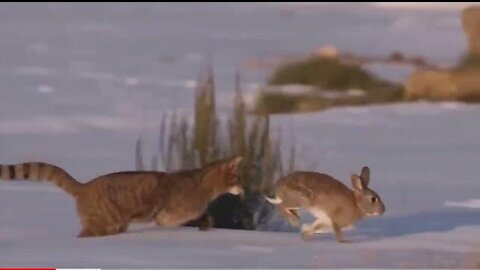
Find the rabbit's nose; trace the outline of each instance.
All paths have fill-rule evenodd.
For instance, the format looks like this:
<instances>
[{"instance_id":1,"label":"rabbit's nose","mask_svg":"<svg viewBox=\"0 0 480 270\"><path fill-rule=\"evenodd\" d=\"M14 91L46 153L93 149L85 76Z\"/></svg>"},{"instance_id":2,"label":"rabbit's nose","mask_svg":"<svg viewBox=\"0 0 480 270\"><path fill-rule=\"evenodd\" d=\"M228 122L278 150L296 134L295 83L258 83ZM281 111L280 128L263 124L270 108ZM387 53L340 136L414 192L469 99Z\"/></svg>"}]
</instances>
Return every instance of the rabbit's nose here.
<instances>
[{"instance_id":1,"label":"rabbit's nose","mask_svg":"<svg viewBox=\"0 0 480 270\"><path fill-rule=\"evenodd\" d=\"M383 204L380 212L380 215L383 215L384 214L386 210L384 205Z\"/></svg>"}]
</instances>

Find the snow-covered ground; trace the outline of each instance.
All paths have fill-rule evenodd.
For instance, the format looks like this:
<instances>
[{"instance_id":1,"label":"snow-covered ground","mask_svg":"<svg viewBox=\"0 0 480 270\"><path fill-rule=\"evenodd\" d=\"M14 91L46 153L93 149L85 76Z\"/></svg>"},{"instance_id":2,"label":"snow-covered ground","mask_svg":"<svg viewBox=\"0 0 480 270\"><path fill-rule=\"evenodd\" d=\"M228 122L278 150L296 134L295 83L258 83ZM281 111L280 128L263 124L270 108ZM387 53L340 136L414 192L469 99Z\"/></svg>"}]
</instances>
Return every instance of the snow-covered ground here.
<instances>
[{"instance_id":1,"label":"snow-covered ground","mask_svg":"<svg viewBox=\"0 0 480 270\"><path fill-rule=\"evenodd\" d=\"M362 225L355 231L346 234L355 243L337 244L331 235L321 235L307 242L300 239L298 233L224 230L201 232L193 228L166 229L156 228L151 225L133 226L126 234L94 239L75 239L78 228L72 202L66 195L49 188L38 188L33 184L14 184L6 185L2 183L0 190L1 217L0 240L0 267L64 267L121 268L125 269L142 268L221 268L317 268L362 267L367 268L384 267L474 267L480 262L480 228L480 216L478 212L454 211L443 211L436 213L421 213L404 217L391 215Z\"/></svg>"},{"instance_id":2,"label":"snow-covered ground","mask_svg":"<svg viewBox=\"0 0 480 270\"><path fill-rule=\"evenodd\" d=\"M308 52L327 44L334 44L341 49L371 56L383 56L397 50L441 63L453 64L466 47L459 16L459 9L408 9L351 3L298 7L290 4L286 13L284 5L227 4L114 4L0 4L0 163L14 163L29 160L40 160L57 164L82 181L113 171L133 169L135 141L140 134L154 143L162 112L177 110L189 111L193 103L194 78L207 51L213 54L218 90L218 100L223 112L230 104L234 74L247 58ZM418 103L335 109L317 113L273 117L272 124L287 134L291 129L299 146L300 169L313 169L328 173L348 183L349 175L367 164L372 170L371 186L381 195L387 210L383 217L364 220L347 237L353 240L352 244L337 244L331 235L321 235L307 242L301 240L299 234L277 219L272 220L277 232L218 230L200 232L193 228L163 229L149 225L133 226L127 234L95 239L79 239L75 237L79 229L72 200L54 187L40 183L0 181L0 266L136 268L201 267L248 268L395 267L478 267L480 262L480 176L478 162L480 154L480 106L455 103ZM389 71L375 65L372 70L400 81L405 79L411 70ZM246 84L257 85L264 82L265 74L242 70Z\"/></svg>"},{"instance_id":3,"label":"snow-covered ground","mask_svg":"<svg viewBox=\"0 0 480 270\"><path fill-rule=\"evenodd\" d=\"M480 209L474 198L480 198L480 186L478 166L480 126L476 124L480 110L480 106L470 106L454 103L432 104L424 103L335 109L324 112L292 116L279 116L274 119L274 125L289 126L296 131L296 139L303 148L300 158L304 161L316 161L310 165L301 165L302 169L314 169L327 172L348 183L348 174L358 171L364 163L372 168L371 187L379 192L386 204L387 212L383 217L367 219L359 223L357 229L346 234L353 244L337 244L331 234L319 235L311 241L304 241L284 223L277 232L218 230L202 232L192 228L167 229L156 228L151 224L132 226L127 234L95 239L79 239L75 237L79 229L72 199L54 187L45 184L25 182L0 182L0 266L101 267L105 268L176 267L196 268L203 267L247 268L390 267L472 267L480 264Z\"/></svg>"}]
</instances>

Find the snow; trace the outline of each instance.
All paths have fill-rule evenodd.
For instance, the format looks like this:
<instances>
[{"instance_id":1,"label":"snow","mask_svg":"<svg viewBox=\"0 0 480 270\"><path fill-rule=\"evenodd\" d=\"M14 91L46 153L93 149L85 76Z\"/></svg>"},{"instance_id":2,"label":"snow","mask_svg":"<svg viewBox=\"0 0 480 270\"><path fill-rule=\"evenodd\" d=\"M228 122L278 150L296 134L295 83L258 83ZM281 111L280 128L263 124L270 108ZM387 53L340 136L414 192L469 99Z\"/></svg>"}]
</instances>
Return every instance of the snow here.
<instances>
[{"instance_id":1,"label":"snow","mask_svg":"<svg viewBox=\"0 0 480 270\"><path fill-rule=\"evenodd\" d=\"M82 181L110 172L133 169L135 142L139 136L150 138L146 149L155 149L162 113L175 111L191 112L196 75L209 51L213 56L220 113L230 110L235 74L245 59L267 55L285 55L309 52L328 43L357 54L385 57L395 50L411 55L421 55L434 62L454 64L466 47L457 5L427 10L420 6L410 9L393 5L391 13L384 5L350 3L318 7L307 6L308 12L292 13L288 18L268 5L246 4L187 4L104 5L100 4L0 4L0 35L2 39L2 64L0 68L0 163L14 163L29 160L41 160L59 165ZM271 124L281 128L287 138L293 130L299 147L299 169L309 169L328 173L349 184L349 175L367 164L372 170L371 187L379 193L386 205L386 215L361 221L355 230L345 233L353 244L337 244L331 234L322 234L309 241L301 240L299 233L276 216L272 221L272 231L252 231L216 230L201 232L194 228L162 229L149 224L132 226L126 234L94 239L78 239L79 226L73 200L56 187L43 183L0 181L0 267L184 268L311 268L480 267L480 187L478 164L480 152L480 106L453 102L441 103L418 102L378 106L339 108L317 113L273 116ZM376 74L400 81L409 75L409 69L374 65L369 67ZM241 70L245 90L263 85L266 75L255 71Z\"/></svg>"},{"instance_id":2,"label":"snow","mask_svg":"<svg viewBox=\"0 0 480 270\"><path fill-rule=\"evenodd\" d=\"M155 227L151 224L132 226L127 233L109 237L81 239L75 237L79 227L74 212L74 206L71 199L61 192L49 192L57 188L48 186L38 190L36 183L8 183L2 182L0 186L1 221L0 236L0 267L9 267L108 268L218 268L303 268L336 267L438 267L445 266L468 267L475 263L474 258L480 254L480 239L471 236L480 234L480 227L471 225L458 226L462 223L455 220L449 214L451 224L435 225L436 215L421 215L406 217L388 217L371 220L354 231L345 234L354 242L350 244L337 244L331 234L322 234L309 241L303 241L297 232L275 232L224 230L215 229L204 233L194 228L167 229ZM480 216L474 213L458 212L457 217L469 215L473 225L480 223ZM11 184L19 189L10 189ZM421 229L423 221L425 230Z\"/></svg>"},{"instance_id":3,"label":"snow","mask_svg":"<svg viewBox=\"0 0 480 270\"><path fill-rule=\"evenodd\" d=\"M85 239L76 238L79 228L73 201L58 188L42 183L0 181L0 266L36 267L153 268L214 268L274 268L367 267L476 267L480 261L480 214L476 197L480 189L477 179L476 158L480 149L478 139L480 127L465 122L475 123L480 107L453 103L421 103L331 109L323 112L291 116L277 116L272 119L274 125L289 125L295 129L299 145L309 146L299 157L305 161L318 160L316 170L324 171L349 184L348 175L359 170L366 163L372 170L371 187L379 193L387 206L385 216L369 218L359 222L355 230L344 232L352 244L337 244L332 234L319 234L309 241L303 241L297 231L275 216L271 224L276 231L244 231L215 229L205 233L189 227L171 229L160 228L150 224L135 224L124 234L108 237ZM309 217L302 213L303 222L310 222ZM463 132L456 132L461 125Z\"/></svg>"},{"instance_id":4,"label":"snow","mask_svg":"<svg viewBox=\"0 0 480 270\"><path fill-rule=\"evenodd\" d=\"M445 202L445 205L448 206L460 207L473 208L480 208L480 199L469 199L471 200L457 202L455 201L449 201Z\"/></svg>"}]
</instances>

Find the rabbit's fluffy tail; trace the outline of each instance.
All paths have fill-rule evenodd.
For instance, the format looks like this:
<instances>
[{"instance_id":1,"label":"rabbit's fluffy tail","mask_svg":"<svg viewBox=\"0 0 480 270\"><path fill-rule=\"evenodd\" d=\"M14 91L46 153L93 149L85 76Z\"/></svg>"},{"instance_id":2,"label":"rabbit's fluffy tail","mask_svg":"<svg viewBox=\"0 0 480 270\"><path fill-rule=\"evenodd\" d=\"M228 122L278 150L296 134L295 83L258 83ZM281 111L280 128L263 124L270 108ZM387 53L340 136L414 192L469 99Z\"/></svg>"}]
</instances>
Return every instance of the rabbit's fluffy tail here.
<instances>
[{"instance_id":1,"label":"rabbit's fluffy tail","mask_svg":"<svg viewBox=\"0 0 480 270\"><path fill-rule=\"evenodd\" d=\"M276 204L275 205L282 203L282 200L279 198L275 196L276 197L272 198L265 196L265 199L272 204Z\"/></svg>"}]
</instances>

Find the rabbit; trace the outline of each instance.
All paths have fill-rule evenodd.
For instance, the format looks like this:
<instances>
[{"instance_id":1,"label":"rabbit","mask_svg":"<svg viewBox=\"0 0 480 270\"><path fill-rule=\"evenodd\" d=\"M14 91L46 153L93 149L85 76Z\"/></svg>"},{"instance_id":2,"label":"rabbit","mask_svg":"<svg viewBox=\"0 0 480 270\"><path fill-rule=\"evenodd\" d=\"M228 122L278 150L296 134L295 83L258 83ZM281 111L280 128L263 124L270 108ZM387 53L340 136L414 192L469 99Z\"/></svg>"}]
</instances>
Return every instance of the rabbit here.
<instances>
[{"instance_id":1,"label":"rabbit","mask_svg":"<svg viewBox=\"0 0 480 270\"><path fill-rule=\"evenodd\" d=\"M353 191L344 184L336 179L326 174L307 171L296 171L278 180L274 188L275 196L273 198L265 196L266 200L276 206L280 214L294 227L300 226L300 219L297 211L302 208L307 210L317 219L311 224L303 224L301 228L302 239L306 240L311 238L316 233L334 232L336 241L340 243L344 243L351 242L344 239L342 230L353 229L356 222L365 217L372 216L380 216L384 214L385 210L385 206L378 194L369 188L370 172L370 168L366 166L362 168L360 176L356 174L351 174L351 179Z\"/></svg>"}]
</instances>

